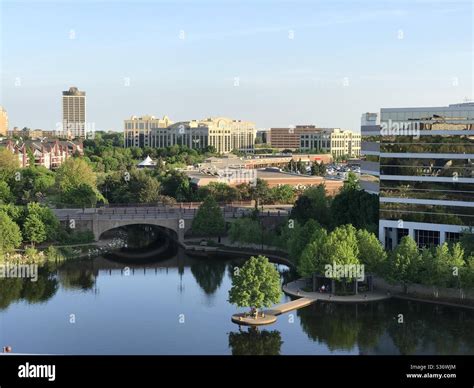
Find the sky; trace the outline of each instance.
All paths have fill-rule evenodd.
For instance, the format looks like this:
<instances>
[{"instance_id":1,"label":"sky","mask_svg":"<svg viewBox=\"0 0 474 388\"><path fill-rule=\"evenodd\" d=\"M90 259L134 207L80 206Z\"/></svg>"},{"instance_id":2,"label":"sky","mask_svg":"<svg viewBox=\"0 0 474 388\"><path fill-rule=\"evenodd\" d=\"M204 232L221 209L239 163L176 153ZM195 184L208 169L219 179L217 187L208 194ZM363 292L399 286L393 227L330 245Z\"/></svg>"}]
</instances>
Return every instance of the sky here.
<instances>
[{"instance_id":1,"label":"sky","mask_svg":"<svg viewBox=\"0 0 474 388\"><path fill-rule=\"evenodd\" d=\"M168 1L0 1L0 103L9 113L10 127L52 129L61 121L61 93L72 85L87 92L87 123L98 130L123 130L123 121L133 115L168 116L174 121L223 116L255 122L257 128L284 127L303 124L359 130L361 113L377 112L384 107L441 106L474 99L473 65L474 19L473 2L468 0L454 1L337 1L220 0Z\"/></svg>"}]
</instances>

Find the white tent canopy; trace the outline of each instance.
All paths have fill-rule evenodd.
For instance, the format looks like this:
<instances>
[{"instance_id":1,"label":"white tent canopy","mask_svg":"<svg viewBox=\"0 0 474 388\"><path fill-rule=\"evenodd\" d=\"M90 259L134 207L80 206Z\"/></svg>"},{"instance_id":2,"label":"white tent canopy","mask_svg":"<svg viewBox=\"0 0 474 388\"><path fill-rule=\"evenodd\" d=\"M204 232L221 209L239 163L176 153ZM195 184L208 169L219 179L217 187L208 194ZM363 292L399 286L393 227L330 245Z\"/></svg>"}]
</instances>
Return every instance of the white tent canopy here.
<instances>
[{"instance_id":1,"label":"white tent canopy","mask_svg":"<svg viewBox=\"0 0 474 388\"><path fill-rule=\"evenodd\" d=\"M137 167L152 167L156 166L156 162L154 162L148 155L143 161L137 164Z\"/></svg>"}]
</instances>

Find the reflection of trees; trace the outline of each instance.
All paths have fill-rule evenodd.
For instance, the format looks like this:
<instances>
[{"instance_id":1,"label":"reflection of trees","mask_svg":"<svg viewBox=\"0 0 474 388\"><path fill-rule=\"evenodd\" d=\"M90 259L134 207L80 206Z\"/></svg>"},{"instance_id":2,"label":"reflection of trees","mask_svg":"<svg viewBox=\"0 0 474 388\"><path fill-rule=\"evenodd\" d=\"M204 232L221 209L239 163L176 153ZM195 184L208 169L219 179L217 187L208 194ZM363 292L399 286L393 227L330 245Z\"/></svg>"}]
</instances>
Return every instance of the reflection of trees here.
<instances>
[{"instance_id":1,"label":"reflection of trees","mask_svg":"<svg viewBox=\"0 0 474 388\"><path fill-rule=\"evenodd\" d=\"M220 286L224 277L226 267L226 263L223 260L207 258L206 260L196 260L191 266L191 271L196 281L206 294L210 295L214 293Z\"/></svg>"},{"instance_id":2,"label":"reflection of trees","mask_svg":"<svg viewBox=\"0 0 474 388\"><path fill-rule=\"evenodd\" d=\"M311 340L325 343L331 351L340 349L349 350L357 345L358 335L361 328L361 323L356 317L356 305L340 305L332 303L317 303L297 311L302 328Z\"/></svg>"},{"instance_id":3,"label":"reflection of trees","mask_svg":"<svg viewBox=\"0 0 474 388\"><path fill-rule=\"evenodd\" d=\"M474 313L471 311L442 306L399 300L394 299L386 302L351 305L345 305L330 303L317 303L297 311L302 328L312 340L326 344L330 350L351 349L357 345L363 353L375 352L379 353L385 351L391 353L395 350L380 341L383 335L387 334L396 350L402 354L457 354L474 352L474 333L471 328L474 327ZM399 314L403 314L403 323L398 322Z\"/></svg>"},{"instance_id":4,"label":"reflection of trees","mask_svg":"<svg viewBox=\"0 0 474 388\"><path fill-rule=\"evenodd\" d=\"M31 279L15 278L8 278L0 279L0 310L6 309L10 304L22 300L24 300L30 303L38 303L47 301L57 292L58 286L58 282L53 273L46 268L38 268L38 278L36 282L31 281Z\"/></svg>"},{"instance_id":5,"label":"reflection of trees","mask_svg":"<svg viewBox=\"0 0 474 388\"><path fill-rule=\"evenodd\" d=\"M89 269L63 269L58 272L60 284L66 289L77 289L86 291L92 289L95 284L96 277L93 270Z\"/></svg>"},{"instance_id":6,"label":"reflection of trees","mask_svg":"<svg viewBox=\"0 0 474 388\"><path fill-rule=\"evenodd\" d=\"M3 279L0 279L0 309L5 309L12 303L21 299L21 294L23 287L24 279L16 278L7 278Z\"/></svg>"},{"instance_id":7,"label":"reflection of trees","mask_svg":"<svg viewBox=\"0 0 474 388\"><path fill-rule=\"evenodd\" d=\"M66 289L79 290L88 290L93 289L95 284L97 275L97 271L93 269L89 262L83 261L71 261L65 263L58 271L58 275L59 281L62 287Z\"/></svg>"},{"instance_id":8,"label":"reflection of trees","mask_svg":"<svg viewBox=\"0 0 474 388\"><path fill-rule=\"evenodd\" d=\"M22 297L29 302L32 303L44 302L48 300L56 294L58 287L58 283L57 279L54 274L49 271L50 270L41 267L38 271L38 278L36 282L26 281L24 285L22 293Z\"/></svg>"},{"instance_id":9,"label":"reflection of trees","mask_svg":"<svg viewBox=\"0 0 474 388\"><path fill-rule=\"evenodd\" d=\"M230 332L229 335L229 346L232 352L232 355L279 355L280 353L281 346L283 342L279 331L260 331L254 327L249 327L248 331Z\"/></svg>"},{"instance_id":10,"label":"reflection of trees","mask_svg":"<svg viewBox=\"0 0 474 388\"><path fill-rule=\"evenodd\" d=\"M454 354L474 351L474 335L471 328L474 327L474 314L470 311L464 311L450 307L417 303L409 303L396 302L392 304L392 314L397 318L396 314L403 313L404 324L399 324L396 319L391 320L389 325L387 331L401 354L414 354L418 352L422 349L431 353L442 354Z\"/></svg>"}]
</instances>

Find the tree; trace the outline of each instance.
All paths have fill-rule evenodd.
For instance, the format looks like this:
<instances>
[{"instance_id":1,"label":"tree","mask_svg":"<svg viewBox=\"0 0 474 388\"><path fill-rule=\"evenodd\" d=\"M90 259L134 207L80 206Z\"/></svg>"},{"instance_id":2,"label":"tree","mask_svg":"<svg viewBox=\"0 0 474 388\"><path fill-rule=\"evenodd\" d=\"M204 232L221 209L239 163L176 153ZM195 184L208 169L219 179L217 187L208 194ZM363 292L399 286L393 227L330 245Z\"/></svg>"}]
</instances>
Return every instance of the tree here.
<instances>
[{"instance_id":1,"label":"tree","mask_svg":"<svg viewBox=\"0 0 474 388\"><path fill-rule=\"evenodd\" d=\"M407 291L407 285L412 282L418 280L418 274L421 257L417 244L410 236L404 236L396 247L392 252L388 263L389 269L388 277L393 281L399 282L403 284L405 292Z\"/></svg>"},{"instance_id":2,"label":"tree","mask_svg":"<svg viewBox=\"0 0 474 388\"><path fill-rule=\"evenodd\" d=\"M27 217L23 226L24 236L27 241L31 242L33 246L38 243L40 243L46 240L47 236L46 228L39 216L35 214L32 214Z\"/></svg>"},{"instance_id":3,"label":"tree","mask_svg":"<svg viewBox=\"0 0 474 388\"><path fill-rule=\"evenodd\" d=\"M366 229L371 232L375 233L378 228L379 206L379 199L378 195L368 193L363 190L356 189L351 182L346 185L347 181L342 190L334 198L330 207L331 208L332 222L334 226L350 224L359 229Z\"/></svg>"},{"instance_id":4,"label":"tree","mask_svg":"<svg viewBox=\"0 0 474 388\"><path fill-rule=\"evenodd\" d=\"M269 196L272 203L281 204L290 204L294 202L295 197L295 193L292 186L285 184L283 185L274 187L270 189L270 191Z\"/></svg>"},{"instance_id":5,"label":"tree","mask_svg":"<svg viewBox=\"0 0 474 388\"><path fill-rule=\"evenodd\" d=\"M300 275L306 277L312 276L315 272L322 273L324 272L324 265L328 263L327 246L328 236L326 230L323 228L319 227L313 234L310 242L306 246L303 251L297 265L297 270Z\"/></svg>"},{"instance_id":6,"label":"tree","mask_svg":"<svg viewBox=\"0 0 474 388\"><path fill-rule=\"evenodd\" d=\"M344 225L336 228L329 234L325 248L327 253L327 260L329 264L344 265L355 265L360 264L359 258L359 248L356 233L356 229L351 225Z\"/></svg>"},{"instance_id":7,"label":"tree","mask_svg":"<svg viewBox=\"0 0 474 388\"><path fill-rule=\"evenodd\" d=\"M378 239L375 234L369 232L363 229L359 229L357 232L357 237L359 252L359 258L360 262L366 266L365 271L379 273L381 272L387 258L387 255L382 245Z\"/></svg>"},{"instance_id":8,"label":"tree","mask_svg":"<svg viewBox=\"0 0 474 388\"><path fill-rule=\"evenodd\" d=\"M471 228L469 228L465 230L464 229L461 235L460 240L461 245L464 250L466 258L472 256L470 255L474 255L474 230Z\"/></svg>"},{"instance_id":9,"label":"tree","mask_svg":"<svg viewBox=\"0 0 474 388\"><path fill-rule=\"evenodd\" d=\"M270 191L269 187L268 182L259 178L256 179L255 185L250 187L251 197L255 202L255 206L258 206L259 204L263 204L267 203L269 196Z\"/></svg>"},{"instance_id":10,"label":"tree","mask_svg":"<svg viewBox=\"0 0 474 388\"><path fill-rule=\"evenodd\" d=\"M263 307L270 307L271 305L280 301L281 293L280 277L278 272L274 265L270 263L266 257L260 255L257 257L251 257L239 270L237 274L232 281L232 287L229 292L229 302L240 307L251 307L251 312L256 320L258 317L258 310Z\"/></svg>"},{"instance_id":11,"label":"tree","mask_svg":"<svg viewBox=\"0 0 474 388\"><path fill-rule=\"evenodd\" d=\"M27 205L26 216L36 214L45 226L47 240L52 240L56 239L60 226L59 220L50 208L41 205L38 203L32 202Z\"/></svg>"},{"instance_id":12,"label":"tree","mask_svg":"<svg viewBox=\"0 0 474 388\"><path fill-rule=\"evenodd\" d=\"M19 167L19 163L18 156L13 153L9 150L5 148L0 148L0 181L7 181L14 177L13 176L15 172Z\"/></svg>"},{"instance_id":13,"label":"tree","mask_svg":"<svg viewBox=\"0 0 474 388\"><path fill-rule=\"evenodd\" d=\"M232 242L257 243L261 243L261 227L258 221L251 218L246 217L242 217L237 219L230 224L229 233L228 232L229 237Z\"/></svg>"},{"instance_id":14,"label":"tree","mask_svg":"<svg viewBox=\"0 0 474 388\"><path fill-rule=\"evenodd\" d=\"M13 197L12 193L11 193L9 185L4 181L0 181L0 204L6 204L12 202L14 198Z\"/></svg>"},{"instance_id":15,"label":"tree","mask_svg":"<svg viewBox=\"0 0 474 388\"><path fill-rule=\"evenodd\" d=\"M352 172L349 172L345 181L344 182L342 190L360 190L360 185L356 174Z\"/></svg>"},{"instance_id":16,"label":"tree","mask_svg":"<svg viewBox=\"0 0 474 388\"><path fill-rule=\"evenodd\" d=\"M83 158L69 158L63 163L57 171L56 180L57 185L61 193L65 193L68 191L76 188L83 184L87 185L96 190L96 176L91 167Z\"/></svg>"},{"instance_id":17,"label":"tree","mask_svg":"<svg viewBox=\"0 0 474 388\"><path fill-rule=\"evenodd\" d=\"M325 185L321 184L320 185L311 187L304 191L304 192L295 203L291 212L291 218L296 220L304 225L308 220L313 219L317 221L324 226L329 226L331 218L329 208L330 201L326 194Z\"/></svg>"},{"instance_id":18,"label":"tree","mask_svg":"<svg viewBox=\"0 0 474 388\"><path fill-rule=\"evenodd\" d=\"M78 186L68 190L64 194L62 198L63 202L68 204L75 205L82 207L94 207L97 203L97 191L87 184L82 183Z\"/></svg>"},{"instance_id":19,"label":"tree","mask_svg":"<svg viewBox=\"0 0 474 388\"><path fill-rule=\"evenodd\" d=\"M289 236L287 240L287 248L289 255L290 259L297 265L298 265L302 253L306 246L312 241L315 234L320 228L320 226L317 221L311 219L302 226L297 222L294 223L292 229L288 229L290 230Z\"/></svg>"},{"instance_id":20,"label":"tree","mask_svg":"<svg viewBox=\"0 0 474 388\"><path fill-rule=\"evenodd\" d=\"M225 220L221 210L219 206L212 196L208 196L200 206L192 222L192 228L193 232L199 235L208 236L220 236L225 230Z\"/></svg>"},{"instance_id":21,"label":"tree","mask_svg":"<svg viewBox=\"0 0 474 388\"><path fill-rule=\"evenodd\" d=\"M21 244L22 238L21 232L19 226L4 212L0 210L0 254L11 252Z\"/></svg>"}]
</instances>

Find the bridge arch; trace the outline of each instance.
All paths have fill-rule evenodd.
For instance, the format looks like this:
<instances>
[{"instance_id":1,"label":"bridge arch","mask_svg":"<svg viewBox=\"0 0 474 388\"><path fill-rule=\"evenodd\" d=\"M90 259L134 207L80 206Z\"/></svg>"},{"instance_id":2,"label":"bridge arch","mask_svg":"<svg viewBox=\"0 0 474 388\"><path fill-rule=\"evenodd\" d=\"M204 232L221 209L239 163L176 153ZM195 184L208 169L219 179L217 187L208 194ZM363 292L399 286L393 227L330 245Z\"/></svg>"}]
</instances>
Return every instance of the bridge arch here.
<instances>
[{"instance_id":1,"label":"bridge arch","mask_svg":"<svg viewBox=\"0 0 474 388\"><path fill-rule=\"evenodd\" d=\"M183 224L180 219L174 219L170 218L168 219L140 219L110 220L101 220L94 223L94 235L95 241L99 241L100 237L106 232L113 229L133 225L148 225L157 226L166 230L170 231L170 236L174 237L176 241L182 243L184 240L184 233L191 228L191 224L190 220L185 220Z\"/></svg>"}]
</instances>

